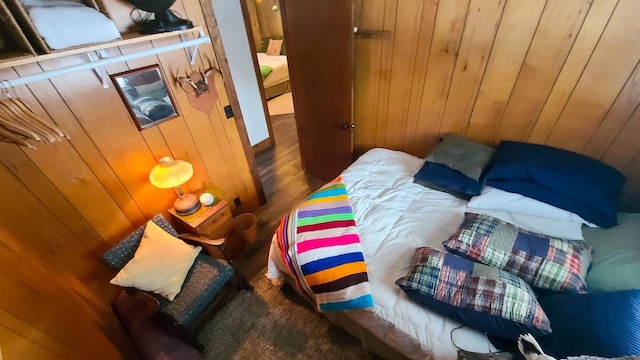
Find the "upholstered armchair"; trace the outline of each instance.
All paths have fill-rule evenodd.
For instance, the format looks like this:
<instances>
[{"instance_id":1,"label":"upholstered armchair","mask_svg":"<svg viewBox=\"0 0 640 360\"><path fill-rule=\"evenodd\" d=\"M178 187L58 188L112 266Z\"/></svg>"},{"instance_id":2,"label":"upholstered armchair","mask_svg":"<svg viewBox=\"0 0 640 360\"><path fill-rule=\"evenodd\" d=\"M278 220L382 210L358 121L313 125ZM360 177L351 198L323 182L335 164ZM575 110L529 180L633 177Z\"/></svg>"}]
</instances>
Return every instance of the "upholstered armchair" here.
<instances>
[{"instance_id":1,"label":"upholstered armchair","mask_svg":"<svg viewBox=\"0 0 640 360\"><path fill-rule=\"evenodd\" d=\"M203 251L196 256L180 290L172 301L164 297L149 291L144 292L148 296L154 298L158 305L154 317L167 331L188 341L202 350L202 346L197 340L197 334L218 309L228 300L242 288L251 289L251 287L226 261L212 257ZM145 224L103 254L102 258L111 269L118 273L133 258L141 242L147 224ZM151 221L174 237L180 237L174 229L162 215L156 215ZM204 247L223 244L224 239L211 240L191 236L188 242L204 242ZM136 289L126 289L131 292L140 291Z\"/></svg>"}]
</instances>

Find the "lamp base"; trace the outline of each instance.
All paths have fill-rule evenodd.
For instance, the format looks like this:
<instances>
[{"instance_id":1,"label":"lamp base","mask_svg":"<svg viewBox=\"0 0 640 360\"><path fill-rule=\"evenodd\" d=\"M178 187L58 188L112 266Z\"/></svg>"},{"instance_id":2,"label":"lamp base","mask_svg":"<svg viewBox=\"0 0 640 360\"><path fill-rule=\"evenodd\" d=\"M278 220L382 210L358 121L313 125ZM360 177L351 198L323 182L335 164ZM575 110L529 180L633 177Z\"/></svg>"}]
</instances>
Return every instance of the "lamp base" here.
<instances>
[{"instance_id":1,"label":"lamp base","mask_svg":"<svg viewBox=\"0 0 640 360\"><path fill-rule=\"evenodd\" d=\"M200 203L198 199L195 195L191 194L186 194L179 197L174 203L174 208L177 214L183 216L192 214L196 212L200 207Z\"/></svg>"}]
</instances>

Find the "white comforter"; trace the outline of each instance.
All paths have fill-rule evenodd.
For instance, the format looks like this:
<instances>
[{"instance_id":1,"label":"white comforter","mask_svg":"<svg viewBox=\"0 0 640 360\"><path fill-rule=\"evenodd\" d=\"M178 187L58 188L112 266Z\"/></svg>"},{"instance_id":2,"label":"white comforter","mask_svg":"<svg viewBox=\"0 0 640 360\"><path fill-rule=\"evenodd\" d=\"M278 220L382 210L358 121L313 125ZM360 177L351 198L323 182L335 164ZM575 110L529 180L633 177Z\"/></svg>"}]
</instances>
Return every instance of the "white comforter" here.
<instances>
[{"instance_id":1,"label":"white comforter","mask_svg":"<svg viewBox=\"0 0 640 360\"><path fill-rule=\"evenodd\" d=\"M362 156L342 174L348 190L362 244L363 252L367 265L375 306L373 311L351 311L346 314L388 344L408 357L415 359L456 359L456 348L451 340L451 333L460 324L434 313L410 300L394 282L409 272L415 251L418 247L427 246L443 250L442 242L455 232L462 221L467 202L437 191L413 183L413 177L423 164L424 160L405 153L383 149L373 149ZM485 353L494 349L484 334L465 327L453 332L453 339L456 345L466 350ZM273 248L270 254L269 278L278 276L278 262Z\"/></svg>"},{"instance_id":2,"label":"white comforter","mask_svg":"<svg viewBox=\"0 0 640 360\"><path fill-rule=\"evenodd\" d=\"M263 84L265 88L281 83L285 81L289 80L289 73L287 59L286 55L271 56L264 53L257 53L257 57L259 65L264 65L272 67L273 71L264 79Z\"/></svg>"}]
</instances>

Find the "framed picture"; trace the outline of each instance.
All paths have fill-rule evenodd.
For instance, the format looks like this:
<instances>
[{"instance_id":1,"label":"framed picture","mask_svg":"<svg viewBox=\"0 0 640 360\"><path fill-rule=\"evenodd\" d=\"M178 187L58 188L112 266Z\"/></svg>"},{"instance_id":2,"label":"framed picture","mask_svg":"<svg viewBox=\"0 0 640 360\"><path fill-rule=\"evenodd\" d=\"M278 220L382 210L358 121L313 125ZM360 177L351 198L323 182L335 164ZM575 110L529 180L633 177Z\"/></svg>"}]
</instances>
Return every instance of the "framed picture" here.
<instances>
[{"instance_id":1,"label":"framed picture","mask_svg":"<svg viewBox=\"0 0 640 360\"><path fill-rule=\"evenodd\" d=\"M131 116L139 130L143 130L179 116L175 102L167 85L166 80L159 65L149 66L120 73L111 75L110 76L114 85L126 106Z\"/></svg>"}]
</instances>

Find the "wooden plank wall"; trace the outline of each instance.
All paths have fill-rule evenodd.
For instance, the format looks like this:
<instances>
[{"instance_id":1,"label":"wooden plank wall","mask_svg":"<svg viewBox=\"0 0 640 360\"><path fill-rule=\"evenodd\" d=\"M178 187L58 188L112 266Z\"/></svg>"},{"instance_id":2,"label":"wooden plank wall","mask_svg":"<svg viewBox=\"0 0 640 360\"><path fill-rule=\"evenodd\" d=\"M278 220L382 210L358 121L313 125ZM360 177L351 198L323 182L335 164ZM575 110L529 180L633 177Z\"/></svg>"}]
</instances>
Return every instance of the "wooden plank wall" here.
<instances>
[{"instance_id":1,"label":"wooden plank wall","mask_svg":"<svg viewBox=\"0 0 640 360\"><path fill-rule=\"evenodd\" d=\"M637 135L640 130L640 43L636 40L640 29L640 2L633 0L462 0L450 1L394 0L355 0L355 25L361 29L384 31L380 39L356 39L355 60L355 119L354 146L358 155L373 147L385 147L404 151L423 157L432 148L441 134L456 133L490 144L506 139L546 144L586 154L616 167L628 176L629 182L623 204L625 209L640 211L640 139Z\"/></svg>"},{"instance_id":2,"label":"wooden plank wall","mask_svg":"<svg viewBox=\"0 0 640 360\"><path fill-rule=\"evenodd\" d=\"M106 249L159 212L165 212L175 198L173 191L154 188L148 181L148 174L159 158L167 155L190 161L194 167L194 178L186 185L189 190L201 189L208 184L214 184L226 190L225 198L232 205L234 197L240 197L243 206L235 211L252 211L258 207L258 198L234 119L225 119L223 107L230 103L220 77L213 83L219 94L219 100L209 115L191 108L184 93L171 81L171 89L177 101L180 117L141 132L136 129L113 85L105 89L92 71L86 70L15 88L14 93L28 102L38 114L56 123L70 136L70 140L48 145L39 145L36 151L0 142L0 262L0 348L5 359L115 359L133 355L109 305L116 288L107 283L112 275L97 258ZM114 73L153 64L160 64L166 76L172 80L176 72L207 67L216 60L211 45L201 46L196 66L190 66L184 51L179 50L110 66L106 71ZM8 79L84 62L82 55L0 70L0 79ZM178 0L173 8L196 24L205 25L204 17L198 0ZM123 32L131 26L130 7L122 2L113 0L107 2L111 16ZM113 56L174 43L177 37L113 49L108 55Z\"/></svg>"},{"instance_id":3,"label":"wooden plank wall","mask_svg":"<svg viewBox=\"0 0 640 360\"><path fill-rule=\"evenodd\" d=\"M283 38L283 31L279 0L246 0L255 44L257 50L262 49L263 48L262 39L267 38ZM272 8L277 5L277 10Z\"/></svg>"}]
</instances>

